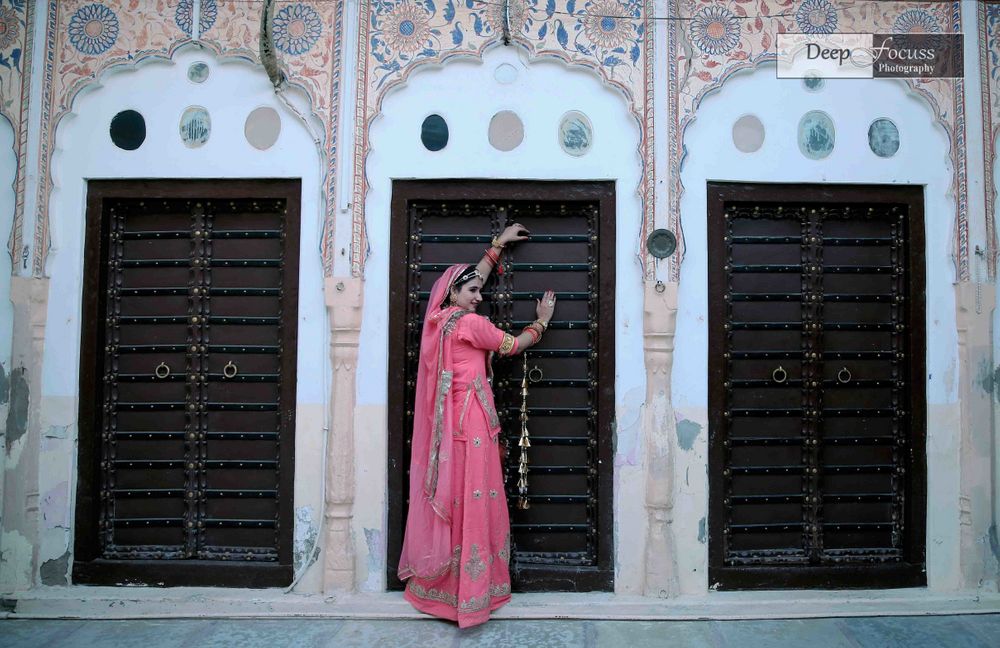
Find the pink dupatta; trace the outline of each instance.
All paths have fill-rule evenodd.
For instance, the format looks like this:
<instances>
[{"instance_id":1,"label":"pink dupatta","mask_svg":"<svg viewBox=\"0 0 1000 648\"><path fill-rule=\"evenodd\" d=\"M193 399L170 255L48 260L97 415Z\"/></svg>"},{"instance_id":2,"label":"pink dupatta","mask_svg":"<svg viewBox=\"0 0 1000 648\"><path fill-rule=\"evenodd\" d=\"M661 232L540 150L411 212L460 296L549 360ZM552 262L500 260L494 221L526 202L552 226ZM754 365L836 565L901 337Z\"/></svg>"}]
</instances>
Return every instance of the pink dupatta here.
<instances>
[{"instance_id":1,"label":"pink dupatta","mask_svg":"<svg viewBox=\"0 0 1000 648\"><path fill-rule=\"evenodd\" d=\"M409 509L397 576L402 580L415 576L424 579L436 578L449 569L452 558L451 511L454 496L451 464L452 454L452 413L448 398L453 374L451 333L460 317L470 312L454 306L440 308L454 280L469 267L466 263L449 267L433 285L423 325L416 388L411 455Z\"/></svg>"}]
</instances>

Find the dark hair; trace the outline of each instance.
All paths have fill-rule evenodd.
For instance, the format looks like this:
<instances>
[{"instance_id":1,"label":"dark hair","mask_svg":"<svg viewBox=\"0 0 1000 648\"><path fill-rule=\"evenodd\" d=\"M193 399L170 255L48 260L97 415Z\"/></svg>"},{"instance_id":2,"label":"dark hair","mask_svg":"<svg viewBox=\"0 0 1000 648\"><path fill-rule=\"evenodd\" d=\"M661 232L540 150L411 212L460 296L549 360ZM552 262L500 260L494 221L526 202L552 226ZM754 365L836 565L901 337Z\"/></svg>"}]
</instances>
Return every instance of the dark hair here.
<instances>
[{"instance_id":1,"label":"dark hair","mask_svg":"<svg viewBox=\"0 0 1000 648\"><path fill-rule=\"evenodd\" d=\"M457 277L451 284L440 307L442 309L450 305L451 301L451 290L460 291L463 285L476 278L480 278L481 276L476 266L471 266Z\"/></svg>"}]
</instances>

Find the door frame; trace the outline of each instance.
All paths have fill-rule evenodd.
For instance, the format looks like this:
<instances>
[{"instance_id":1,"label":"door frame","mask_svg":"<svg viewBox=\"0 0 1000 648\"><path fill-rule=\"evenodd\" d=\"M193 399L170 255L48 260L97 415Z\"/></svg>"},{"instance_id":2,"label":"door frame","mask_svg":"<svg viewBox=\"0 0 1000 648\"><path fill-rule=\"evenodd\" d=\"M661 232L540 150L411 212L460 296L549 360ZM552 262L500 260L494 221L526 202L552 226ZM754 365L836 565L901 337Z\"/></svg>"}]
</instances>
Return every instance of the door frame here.
<instances>
[{"instance_id":1,"label":"door frame","mask_svg":"<svg viewBox=\"0 0 1000 648\"><path fill-rule=\"evenodd\" d=\"M389 276L388 386L387 419L388 426L387 501L387 590L402 590L404 585L396 574L403 537L403 502L408 497L404 448L411 431L405 429L405 403L403 391L392 386L404 384L406 341L405 327L409 224L407 206L409 200L534 200L539 201L584 200L600 202L598 266L598 288L600 296L610 298L610 308L599 308L597 365L607 384L599 386L601 396L611 405L600 410L597 417L598 461L606 469L598 473L597 547L598 565L594 567L521 566L516 573L519 582L527 586L547 577L538 571L565 570L564 586L547 591L614 591L614 551L613 442L615 354L615 252L616 198L614 181L575 181L436 179L432 180L393 180L390 214ZM473 265L479 259L468 259Z\"/></svg>"},{"instance_id":2,"label":"door frame","mask_svg":"<svg viewBox=\"0 0 1000 648\"><path fill-rule=\"evenodd\" d=\"M301 207L301 179L173 179L169 180L90 180L87 184L81 338L80 343L78 434L78 475L74 529L73 583L98 585L213 586L252 588L288 586L293 576L294 474L299 262ZM101 558L98 518L101 505L101 452L103 363L100 351L105 345L104 319L107 275L109 220L104 217L104 201L116 199L186 199L284 198L288 201L283 254L282 298L281 371L283 378L279 395L279 538L278 563L196 560L113 560Z\"/></svg>"},{"instance_id":3,"label":"door frame","mask_svg":"<svg viewBox=\"0 0 1000 648\"><path fill-rule=\"evenodd\" d=\"M840 589L913 587L926 585L926 355L924 187L916 185L782 184L709 181L707 185L708 275L708 365L709 479L709 589L728 590L766 589ZM906 346L910 369L905 376L910 388L909 449L906 485L904 559L902 563L807 566L725 566L722 540L725 512L723 475L719 471L725 460L724 361L712 351L725 346L726 303L720 298L726 291L726 275L721 259L725 259L724 210L726 201L783 202L823 205L833 202L885 203L904 204L908 207L907 257L909 276L908 291L910 333Z\"/></svg>"}]
</instances>

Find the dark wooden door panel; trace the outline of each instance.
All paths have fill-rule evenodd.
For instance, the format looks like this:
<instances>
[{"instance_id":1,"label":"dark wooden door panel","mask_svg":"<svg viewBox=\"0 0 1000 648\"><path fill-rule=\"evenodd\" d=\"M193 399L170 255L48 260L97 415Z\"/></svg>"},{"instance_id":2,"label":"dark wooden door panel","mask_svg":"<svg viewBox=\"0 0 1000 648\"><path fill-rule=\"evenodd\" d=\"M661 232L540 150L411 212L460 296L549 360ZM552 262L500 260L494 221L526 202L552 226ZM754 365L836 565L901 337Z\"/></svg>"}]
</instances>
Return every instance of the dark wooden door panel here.
<instances>
[{"instance_id":1,"label":"dark wooden door panel","mask_svg":"<svg viewBox=\"0 0 1000 648\"><path fill-rule=\"evenodd\" d=\"M535 300L545 289L556 289L559 299L557 314L541 343L529 351L529 368L538 368L539 380L530 384L527 408L532 445L528 451L526 508L519 507L519 457L522 357L496 361L493 384L507 448L507 499L512 511L512 583L519 590L579 590L610 589L613 576L611 561L610 419L613 408L613 194L608 184L399 182L394 185L394 223L392 285L400 287L393 291L391 321L398 322L391 333L390 374L401 376L407 387L405 394L390 393L390 409L396 413L390 433L390 585L397 587L394 558L398 556L406 510L402 478L409 463L407 440L412 426L412 392L415 386L420 327L430 288L442 271L455 262L477 263L493 235L512 222L522 222L532 233L531 241L516 245L504 255L504 274L493 273L484 291L486 299L479 312L491 318L498 326L515 333L535 319Z\"/></svg>"},{"instance_id":2,"label":"dark wooden door panel","mask_svg":"<svg viewBox=\"0 0 1000 648\"><path fill-rule=\"evenodd\" d=\"M291 579L291 501L298 259L298 182L91 182L88 200L87 282L97 290L85 296L85 311L97 317L84 323L85 352L81 365L81 400L94 399L100 408L81 407L81 471L75 581L97 583L126 581L216 585L280 585Z\"/></svg>"},{"instance_id":3,"label":"dark wooden door panel","mask_svg":"<svg viewBox=\"0 0 1000 648\"><path fill-rule=\"evenodd\" d=\"M756 186L710 183L710 428L710 580L723 588L831 587L886 587L924 583L924 422L921 384L923 372L923 223L919 188L905 187Z\"/></svg>"}]
</instances>

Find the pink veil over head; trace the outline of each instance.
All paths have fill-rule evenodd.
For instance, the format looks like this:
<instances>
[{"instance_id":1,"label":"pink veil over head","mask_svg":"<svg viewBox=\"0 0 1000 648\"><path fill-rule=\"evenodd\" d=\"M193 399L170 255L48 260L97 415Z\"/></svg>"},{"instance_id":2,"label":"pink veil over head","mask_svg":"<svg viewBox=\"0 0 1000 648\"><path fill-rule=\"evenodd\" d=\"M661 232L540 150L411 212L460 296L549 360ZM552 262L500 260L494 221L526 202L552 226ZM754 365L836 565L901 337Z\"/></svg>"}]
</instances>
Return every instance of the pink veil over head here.
<instances>
[{"instance_id":1,"label":"pink veil over head","mask_svg":"<svg viewBox=\"0 0 1000 648\"><path fill-rule=\"evenodd\" d=\"M402 550L398 566L398 577L402 580L415 576L424 579L436 578L448 570L452 559L451 532L451 510L454 496L452 478L452 414L448 399L452 377L451 341L449 335L457 319L467 312L455 306L441 307L454 280L469 268L468 264L451 265L433 285L423 323L416 388L411 450L409 507Z\"/></svg>"}]
</instances>

